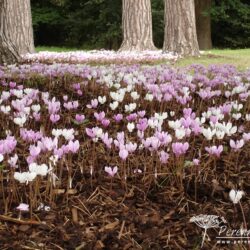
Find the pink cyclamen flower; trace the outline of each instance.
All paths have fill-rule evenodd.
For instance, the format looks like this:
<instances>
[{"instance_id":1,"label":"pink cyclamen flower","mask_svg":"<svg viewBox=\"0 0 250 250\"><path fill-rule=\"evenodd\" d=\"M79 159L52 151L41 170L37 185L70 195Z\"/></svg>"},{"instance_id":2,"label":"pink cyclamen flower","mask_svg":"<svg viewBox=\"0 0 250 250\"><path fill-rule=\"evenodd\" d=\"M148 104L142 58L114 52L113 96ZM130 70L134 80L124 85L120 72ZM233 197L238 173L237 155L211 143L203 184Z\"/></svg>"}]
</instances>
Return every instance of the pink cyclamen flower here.
<instances>
[{"instance_id":1,"label":"pink cyclamen flower","mask_svg":"<svg viewBox=\"0 0 250 250\"><path fill-rule=\"evenodd\" d=\"M243 139L235 141L231 139L230 142L230 147L236 151L240 149L244 146L244 140Z\"/></svg>"},{"instance_id":2,"label":"pink cyclamen flower","mask_svg":"<svg viewBox=\"0 0 250 250\"><path fill-rule=\"evenodd\" d=\"M9 82L10 89L11 88L15 88L16 87L16 83L14 82Z\"/></svg>"},{"instance_id":3,"label":"pink cyclamen flower","mask_svg":"<svg viewBox=\"0 0 250 250\"><path fill-rule=\"evenodd\" d=\"M42 149L38 146L32 145L31 144L29 148L30 154L32 157L36 157L40 154L41 150Z\"/></svg>"},{"instance_id":4,"label":"pink cyclamen flower","mask_svg":"<svg viewBox=\"0 0 250 250\"><path fill-rule=\"evenodd\" d=\"M146 112L145 110L141 110L143 111L138 111L137 114L142 118L145 116Z\"/></svg>"},{"instance_id":5,"label":"pink cyclamen flower","mask_svg":"<svg viewBox=\"0 0 250 250\"><path fill-rule=\"evenodd\" d=\"M162 152L161 150L159 154L160 156L160 160L162 164L166 164L169 158L169 154L162 150Z\"/></svg>"},{"instance_id":6,"label":"pink cyclamen flower","mask_svg":"<svg viewBox=\"0 0 250 250\"><path fill-rule=\"evenodd\" d=\"M20 203L18 207L15 208L19 210L22 211L29 211L29 205L24 203Z\"/></svg>"},{"instance_id":7,"label":"pink cyclamen flower","mask_svg":"<svg viewBox=\"0 0 250 250\"><path fill-rule=\"evenodd\" d=\"M112 145L113 141L113 138L109 138L108 135L107 131L106 133L102 134L101 138L103 142L107 147L108 148L110 149Z\"/></svg>"},{"instance_id":8,"label":"pink cyclamen flower","mask_svg":"<svg viewBox=\"0 0 250 250\"><path fill-rule=\"evenodd\" d=\"M90 108L96 108L98 105L98 100L97 99L93 99L92 101L91 99L91 104L88 104L87 107L88 108L92 109Z\"/></svg>"},{"instance_id":9,"label":"pink cyclamen flower","mask_svg":"<svg viewBox=\"0 0 250 250\"><path fill-rule=\"evenodd\" d=\"M75 120L79 123L83 122L85 118L85 116L80 114L76 114L75 116Z\"/></svg>"},{"instance_id":10,"label":"pink cyclamen flower","mask_svg":"<svg viewBox=\"0 0 250 250\"><path fill-rule=\"evenodd\" d=\"M109 119L103 119L101 122L104 127L108 127L110 123Z\"/></svg>"},{"instance_id":11,"label":"pink cyclamen flower","mask_svg":"<svg viewBox=\"0 0 250 250\"><path fill-rule=\"evenodd\" d=\"M116 166L112 168L112 167L105 166L105 172L108 173L109 176L114 177L115 175L118 171L118 167Z\"/></svg>"},{"instance_id":12,"label":"pink cyclamen flower","mask_svg":"<svg viewBox=\"0 0 250 250\"><path fill-rule=\"evenodd\" d=\"M124 148L119 151L119 156L122 160L126 160L126 159L128 156L128 151Z\"/></svg>"},{"instance_id":13,"label":"pink cyclamen flower","mask_svg":"<svg viewBox=\"0 0 250 250\"><path fill-rule=\"evenodd\" d=\"M102 121L105 117L105 112L101 111L103 112L98 113L96 112L94 113L94 117L95 117L97 121Z\"/></svg>"},{"instance_id":14,"label":"pink cyclamen flower","mask_svg":"<svg viewBox=\"0 0 250 250\"><path fill-rule=\"evenodd\" d=\"M73 153L77 153L78 149L79 151L80 145L80 144L78 140L73 141L75 142L71 141L69 142L67 146L69 151L71 151Z\"/></svg>"},{"instance_id":15,"label":"pink cyclamen flower","mask_svg":"<svg viewBox=\"0 0 250 250\"><path fill-rule=\"evenodd\" d=\"M211 155L213 155L217 157L221 157L220 156L223 151L223 147L224 146L221 145L217 146L205 147L205 150Z\"/></svg>"},{"instance_id":16,"label":"pink cyclamen flower","mask_svg":"<svg viewBox=\"0 0 250 250\"><path fill-rule=\"evenodd\" d=\"M244 133L243 136L243 140L246 142L250 141L250 133Z\"/></svg>"},{"instance_id":17,"label":"pink cyclamen flower","mask_svg":"<svg viewBox=\"0 0 250 250\"><path fill-rule=\"evenodd\" d=\"M193 159L192 163L193 161L193 165L198 166L200 162L200 160L198 159Z\"/></svg>"},{"instance_id":18,"label":"pink cyclamen flower","mask_svg":"<svg viewBox=\"0 0 250 250\"><path fill-rule=\"evenodd\" d=\"M145 131L147 129L148 125L148 120L145 118L141 119L139 119L139 121L137 125L136 124L137 129L141 131Z\"/></svg>"},{"instance_id":19,"label":"pink cyclamen flower","mask_svg":"<svg viewBox=\"0 0 250 250\"><path fill-rule=\"evenodd\" d=\"M183 143L177 142L172 144L172 149L174 153L177 157L181 155L185 154L189 147L189 143L187 142Z\"/></svg>"},{"instance_id":20,"label":"pink cyclamen flower","mask_svg":"<svg viewBox=\"0 0 250 250\"><path fill-rule=\"evenodd\" d=\"M122 114L118 114L113 116L114 120L118 123L119 122L123 119L123 115Z\"/></svg>"},{"instance_id":21,"label":"pink cyclamen flower","mask_svg":"<svg viewBox=\"0 0 250 250\"><path fill-rule=\"evenodd\" d=\"M84 95L83 94L82 90L77 90L77 94L80 96Z\"/></svg>"},{"instance_id":22,"label":"pink cyclamen flower","mask_svg":"<svg viewBox=\"0 0 250 250\"><path fill-rule=\"evenodd\" d=\"M33 116L35 120L36 121L40 121L41 117L40 113L35 113L34 111Z\"/></svg>"},{"instance_id":23,"label":"pink cyclamen flower","mask_svg":"<svg viewBox=\"0 0 250 250\"><path fill-rule=\"evenodd\" d=\"M50 117L51 122L54 123L58 122L60 119L60 115L56 114L51 114Z\"/></svg>"}]
</instances>

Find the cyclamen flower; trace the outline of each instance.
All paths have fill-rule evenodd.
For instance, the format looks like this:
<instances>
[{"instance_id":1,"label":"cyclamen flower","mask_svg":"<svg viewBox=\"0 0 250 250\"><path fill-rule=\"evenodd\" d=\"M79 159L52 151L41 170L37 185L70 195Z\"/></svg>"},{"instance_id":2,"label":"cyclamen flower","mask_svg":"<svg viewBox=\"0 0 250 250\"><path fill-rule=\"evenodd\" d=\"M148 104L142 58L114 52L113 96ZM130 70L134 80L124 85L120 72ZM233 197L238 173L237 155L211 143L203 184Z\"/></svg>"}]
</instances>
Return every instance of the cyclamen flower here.
<instances>
[{"instance_id":1,"label":"cyclamen flower","mask_svg":"<svg viewBox=\"0 0 250 250\"><path fill-rule=\"evenodd\" d=\"M125 149L130 153L133 153L137 148L137 143L135 143L129 142L129 143L125 145Z\"/></svg>"},{"instance_id":2,"label":"cyclamen flower","mask_svg":"<svg viewBox=\"0 0 250 250\"><path fill-rule=\"evenodd\" d=\"M185 154L189 147L189 143L188 142L182 143L176 142L178 143L173 143L172 145L172 149L174 153L177 157L181 155Z\"/></svg>"},{"instance_id":3,"label":"cyclamen flower","mask_svg":"<svg viewBox=\"0 0 250 250\"><path fill-rule=\"evenodd\" d=\"M103 133L103 130L102 129L98 127L93 127L95 128L86 128L85 130L88 136L92 138L95 142L98 141L98 138L102 138L101 137Z\"/></svg>"},{"instance_id":4,"label":"cyclamen flower","mask_svg":"<svg viewBox=\"0 0 250 250\"><path fill-rule=\"evenodd\" d=\"M54 123L58 122L60 119L60 115L56 114L51 114L50 117L51 122Z\"/></svg>"},{"instance_id":5,"label":"cyclamen flower","mask_svg":"<svg viewBox=\"0 0 250 250\"><path fill-rule=\"evenodd\" d=\"M175 137L179 140L183 139L186 135L186 131L184 127L182 127L175 130Z\"/></svg>"},{"instance_id":6,"label":"cyclamen flower","mask_svg":"<svg viewBox=\"0 0 250 250\"><path fill-rule=\"evenodd\" d=\"M232 189L229 193L229 197L234 204L238 204L236 203L240 202L241 199L245 193L243 192L245 191L236 190Z\"/></svg>"},{"instance_id":7,"label":"cyclamen flower","mask_svg":"<svg viewBox=\"0 0 250 250\"><path fill-rule=\"evenodd\" d=\"M235 141L231 139L230 141L230 145L233 150L234 148L234 151L236 151L240 149L244 146L244 140L243 139Z\"/></svg>"},{"instance_id":8,"label":"cyclamen flower","mask_svg":"<svg viewBox=\"0 0 250 250\"><path fill-rule=\"evenodd\" d=\"M112 145L113 141L113 139L108 137L108 133L107 132L105 133L101 136L101 138L103 142L107 147L108 148L110 149Z\"/></svg>"},{"instance_id":9,"label":"cyclamen flower","mask_svg":"<svg viewBox=\"0 0 250 250\"><path fill-rule=\"evenodd\" d=\"M79 151L80 145L80 144L78 140L74 141L75 142L71 141L70 141L67 146L68 146L68 150L72 152L73 153L77 153L78 149Z\"/></svg>"},{"instance_id":10,"label":"cyclamen flower","mask_svg":"<svg viewBox=\"0 0 250 250\"><path fill-rule=\"evenodd\" d=\"M87 108L91 109L94 108L92 109L97 108L98 104L98 100L97 99L93 99L92 101L91 99L91 103L87 105Z\"/></svg>"},{"instance_id":11,"label":"cyclamen flower","mask_svg":"<svg viewBox=\"0 0 250 250\"><path fill-rule=\"evenodd\" d=\"M48 172L48 166L45 164L39 165L36 163L31 163L29 166L29 170L31 173L35 173L37 175L46 176Z\"/></svg>"},{"instance_id":12,"label":"cyclamen flower","mask_svg":"<svg viewBox=\"0 0 250 250\"><path fill-rule=\"evenodd\" d=\"M169 154L164 151L160 151L159 156L160 154L160 159L161 163L166 164L169 158Z\"/></svg>"},{"instance_id":13,"label":"cyclamen flower","mask_svg":"<svg viewBox=\"0 0 250 250\"><path fill-rule=\"evenodd\" d=\"M141 131L145 131L147 129L148 125L147 119L145 118L141 119L139 119L139 121L137 125L136 124L137 129Z\"/></svg>"},{"instance_id":14,"label":"cyclamen flower","mask_svg":"<svg viewBox=\"0 0 250 250\"><path fill-rule=\"evenodd\" d=\"M79 123L83 122L85 118L85 116L80 114L76 114L75 116L75 120Z\"/></svg>"},{"instance_id":15,"label":"cyclamen flower","mask_svg":"<svg viewBox=\"0 0 250 250\"><path fill-rule=\"evenodd\" d=\"M35 121L40 121L41 117L40 113L33 113L33 118L34 116Z\"/></svg>"},{"instance_id":16,"label":"cyclamen flower","mask_svg":"<svg viewBox=\"0 0 250 250\"><path fill-rule=\"evenodd\" d=\"M216 134L216 130L214 128L213 130L210 128L206 128L208 129L203 128L202 133L206 138L208 140L212 140L213 136Z\"/></svg>"},{"instance_id":17,"label":"cyclamen flower","mask_svg":"<svg viewBox=\"0 0 250 250\"><path fill-rule=\"evenodd\" d=\"M41 148L37 146L33 145L32 144L29 148L30 154L32 157L36 157L40 154L41 150Z\"/></svg>"},{"instance_id":18,"label":"cyclamen flower","mask_svg":"<svg viewBox=\"0 0 250 250\"><path fill-rule=\"evenodd\" d=\"M64 140L68 140L69 141L74 139L74 132L75 132L73 128L69 129L63 129L62 132L62 136L66 139Z\"/></svg>"},{"instance_id":19,"label":"cyclamen flower","mask_svg":"<svg viewBox=\"0 0 250 250\"><path fill-rule=\"evenodd\" d=\"M109 176L114 177L115 175L118 171L118 167L116 165L114 168L106 166L105 167L105 172L108 173Z\"/></svg>"},{"instance_id":20,"label":"cyclamen flower","mask_svg":"<svg viewBox=\"0 0 250 250\"><path fill-rule=\"evenodd\" d=\"M57 102L55 98L54 98L50 101L48 101L48 104L47 102L49 114L54 114L58 112L59 112L61 104L58 100Z\"/></svg>"},{"instance_id":21,"label":"cyclamen flower","mask_svg":"<svg viewBox=\"0 0 250 250\"><path fill-rule=\"evenodd\" d=\"M120 122L123 118L123 115L121 114L116 114L118 115L114 115L113 117L116 122Z\"/></svg>"},{"instance_id":22,"label":"cyclamen flower","mask_svg":"<svg viewBox=\"0 0 250 250\"><path fill-rule=\"evenodd\" d=\"M211 155L213 155L219 158L221 154L223 151L223 147L224 146L221 145L217 146L205 147L205 150Z\"/></svg>"},{"instance_id":23,"label":"cyclamen flower","mask_svg":"<svg viewBox=\"0 0 250 250\"><path fill-rule=\"evenodd\" d=\"M23 127L23 126L27 119L26 120L26 116L23 116L19 117L14 118L14 120L13 120L15 124L16 124L21 127Z\"/></svg>"},{"instance_id":24,"label":"cyclamen flower","mask_svg":"<svg viewBox=\"0 0 250 250\"><path fill-rule=\"evenodd\" d=\"M15 138L16 137L11 136L7 136L7 138L3 140L0 140L0 154L10 154L15 148L17 144L17 142Z\"/></svg>"},{"instance_id":25,"label":"cyclamen flower","mask_svg":"<svg viewBox=\"0 0 250 250\"><path fill-rule=\"evenodd\" d=\"M101 122L102 124L105 128L109 126L110 122L109 119L103 119Z\"/></svg>"},{"instance_id":26,"label":"cyclamen flower","mask_svg":"<svg viewBox=\"0 0 250 250\"><path fill-rule=\"evenodd\" d=\"M122 160L126 160L126 159L128 156L128 149L127 151L124 147L124 149L121 149L119 152L119 156Z\"/></svg>"},{"instance_id":27,"label":"cyclamen flower","mask_svg":"<svg viewBox=\"0 0 250 250\"><path fill-rule=\"evenodd\" d=\"M118 106L119 105L118 101L114 101L114 102L109 104L109 105L111 109L111 110L115 110Z\"/></svg>"},{"instance_id":28,"label":"cyclamen flower","mask_svg":"<svg viewBox=\"0 0 250 250\"><path fill-rule=\"evenodd\" d=\"M105 117L105 112L101 111L103 112L98 113L96 112L94 113L94 117L95 117L97 121L102 121Z\"/></svg>"},{"instance_id":29,"label":"cyclamen flower","mask_svg":"<svg viewBox=\"0 0 250 250\"><path fill-rule=\"evenodd\" d=\"M102 96L98 96L98 100L100 104L104 104L106 101L106 96L100 97Z\"/></svg>"},{"instance_id":30,"label":"cyclamen flower","mask_svg":"<svg viewBox=\"0 0 250 250\"><path fill-rule=\"evenodd\" d=\"M128 123L127 126L128 131L131 133L135 128L135 124L133 123Z\"/></svg>"},{"instance_id":31,"label":"cyclamen flower","mask_svg":"<svg viewBox=\"0 0 250 250\"><path fill-rule=\"evenodd\" d=\"M18 207L16 207L17 210L24 211L29 211L29 205L24 203L20 203Z\"/></svg>"},{"instance_id":32,"label":"cyclamen flower","mask_svg":"<svg viewBox=\"0 0 250 250\"><path fill-rule=\"evenodd\" d=\"M250 133L244 133L243 136L243 140L246 142L250 141Z\"/></svg>"},{"instance_id":33,"label":"cyclamen flower","mask_svg":"<svg viewBox=\"0 0 250 250\"><path fill-rule=\"evenodd\" d=\"M15 172L14 175L14 179L18 180L21 183L25 183L27 184L35 179L37 175L35 172L25 172L19 173L21 172Z\"/></svg>"},{"instance_id":34,"label":"cyclamen flower","mask_svg":"<svg viewBox=\"0 0 250 250\"><path fill-rule=\"evenodd\" d=\"M145 110L141 110L143 111L138 111L137 114L142 118L145 116L146 112Z\"/></svg>"},{"instance_id":35,"label":"cyclamen flower","mask_svg":"<svg viewBox=\"0 0 250 250\"><path fill-rule=\"evenodd\" d=\"M4 159L4 157L1 153L0 156L0 164Z\"/></svg>"},{"instance_id":36,"label":"cyclamen flower","mask_svg":"<svg viewBox=\"0 0 250 250\"><path fill-rule=\"evenodd\" d=\"M193 159L192 163L193 161L193 165L198 166L200 162L200 160L198 159Z\"/></svg>"},{"instance_id":37,"label":"cyclamen flower","mask_svg":"<svg viewBox=\"0 0 250 250\"><path fill-rule=\"evenodd\" d=\"M16 153L14 156L9 158L8 161L9 165L14 168L17 168L18 167L17 164L18 157ZM0 156L0 163L1 161L1 154Z\"/></svg>"}]
</instances>

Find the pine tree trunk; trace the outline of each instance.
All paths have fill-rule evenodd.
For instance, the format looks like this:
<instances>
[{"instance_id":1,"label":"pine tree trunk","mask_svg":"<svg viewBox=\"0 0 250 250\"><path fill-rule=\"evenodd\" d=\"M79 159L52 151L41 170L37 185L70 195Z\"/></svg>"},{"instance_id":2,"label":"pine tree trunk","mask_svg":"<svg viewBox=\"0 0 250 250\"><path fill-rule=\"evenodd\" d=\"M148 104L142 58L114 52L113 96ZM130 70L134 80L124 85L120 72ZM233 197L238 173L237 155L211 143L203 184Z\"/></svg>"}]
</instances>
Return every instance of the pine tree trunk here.
<instances>
[{"instance_id":1,"label":"pine tree trunk","mask_svg":"<svg viewBox=\"0 0 250 250\"><path fill-rule=\"evenodd\" d=\"M211 31L211 17L209 11L211 7L212 1L210 0L195 0L195 7L196 21L197 35L199 47L202 50L207 50L212 48ZM208 12L206 13L203 12Z\"/></svg>"},{"instance_id":2,"label":"pine tree trunk","mask_svg":"<svg viewBox=\"0 0 250 250\"><path fill-rule=\"evenodd\" d=\"M32 25L31 13L30 0L0 0L0 64L4 63L9 64L18 62L21 54L31 53L34 52L33 30Z\"/></svg>"},{"instance_id":3,"label":"pine tree trunk","mask_svg":"<svg viewBox=\"0 0 250 250\"><path fill-rule=\"evenodd\" d=\"M199 55L199 50L196 31L195 16L195 11L194 0L165 0L165 34L164 39L163 52L174 52L185 56L189 55L190 56L195 56Z\"/></svg>"},{"instance_id":4,"label":"pine tree trunk","mask_svg":"<svg viewBox=\"0 0 250 250\"><path fill-rule=\"evenodd\" d=\"M156 49L153 42L152 21L151 0L123 0L122 24L123 28L123 42L121 46L120 51L135 51L152 50Z\"/></svg>"},{"instance_id":5,"label":"pine tree trunk","mask_svg":"<svg viewBox=\"0 0 250 250\"><path fill-rule=\"evenodd\" d=\"M4 27L4 31L11 39L20 54L32 53L35 51L34 47L33 32L31 12L30 0L5 0L5 7L4 16L5 20Z\"/></svg>"},{"instance_id":6,"label":"pine tree trunk","mask_svg":"<svg viewBox=\"0 0 250 250\"><path fill-rule=\"evenodd\" d=\"M9 32L6 32L6 7L7 1L12 1L10 0L0 0L0 64L10 64L18 62L20 58L20 56L18 51L13 43L9 34Z\"/></svg>"}]
</instances>

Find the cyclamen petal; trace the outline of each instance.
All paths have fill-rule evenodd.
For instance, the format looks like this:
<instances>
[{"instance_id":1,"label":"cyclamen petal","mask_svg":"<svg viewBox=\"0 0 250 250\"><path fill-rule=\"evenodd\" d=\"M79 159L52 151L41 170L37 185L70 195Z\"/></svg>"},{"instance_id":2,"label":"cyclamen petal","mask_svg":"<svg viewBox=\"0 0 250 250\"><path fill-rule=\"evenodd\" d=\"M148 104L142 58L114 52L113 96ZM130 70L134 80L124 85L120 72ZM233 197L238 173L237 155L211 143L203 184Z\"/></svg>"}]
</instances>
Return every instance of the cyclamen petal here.
<instances>
[{"instance_id":1,"label":"cyclamen petal","mask_svg":"<svg viewBox=\"0 0 250 250\"><path fill-rule=\"evenodd\" d=\"M229 197L234 204L237 204L239 201L240 203L240 201L244 194L244 191L236 190L232 189L229 193Z\"/></svg>"},{"instance_id":2,"label":"cyclamen petal","mask_svg":"<svg viewBox=\"0 0 250 250\"><path fill-rule=\"evenodd\" d=\"M112 177L116 176L114 175L118 172L118 168L116 165L114 168L106 166L105 167L105 172L107 173Z\"/></svg>"},{"instance_id":3,"label":"cyclamen petal","mask_svg":"<svg viewBox=\"0 0 250 250\"><path fill-rule=\"evenodd\" d=\"M128 156L128 151L125 149L121 149L119 152L119 156L122 160L126 160L126 159Z\"/></svg>"}]
</instances>

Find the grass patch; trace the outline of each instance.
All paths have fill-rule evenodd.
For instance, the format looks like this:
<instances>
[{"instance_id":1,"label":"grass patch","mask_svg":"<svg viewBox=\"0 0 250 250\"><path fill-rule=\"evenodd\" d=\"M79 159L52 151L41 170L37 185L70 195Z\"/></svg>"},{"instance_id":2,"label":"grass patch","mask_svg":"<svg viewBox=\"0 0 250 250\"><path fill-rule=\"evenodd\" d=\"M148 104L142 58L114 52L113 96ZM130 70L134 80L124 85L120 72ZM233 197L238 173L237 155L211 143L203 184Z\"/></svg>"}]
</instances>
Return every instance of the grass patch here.
<instances>
[{"instance_id":1,"label":"grass patch","mask_svg":"<svg viewBox=\"0 0 250 250\"><path fill-rule=\"evenodd\" d=\"M175 65L178 66L187 66L191 64L197 64L195 63L202 64L208 66L212 64L218 64L216 65L225 64L230 64L234 65L240 70L244 70L250 67L250 49L240 49L234 50L226 49L222 50L216 49L214 49L210 51L205 51L199 58L191 57L184 58L177 61Z\"/></svg>"},{"instance_id":2,"label":"grass patch","mask_svg":"<svg viewBox=\"0 0 250 250\"><path fill-rule=\"evenodd\" d=\"M55 52L67 52L81 50L76 48L63 47L59 47L53 46L49 47L45 46L40 46L36 47L36 52L46 51Z\"/></svg>"}]
</instances>

